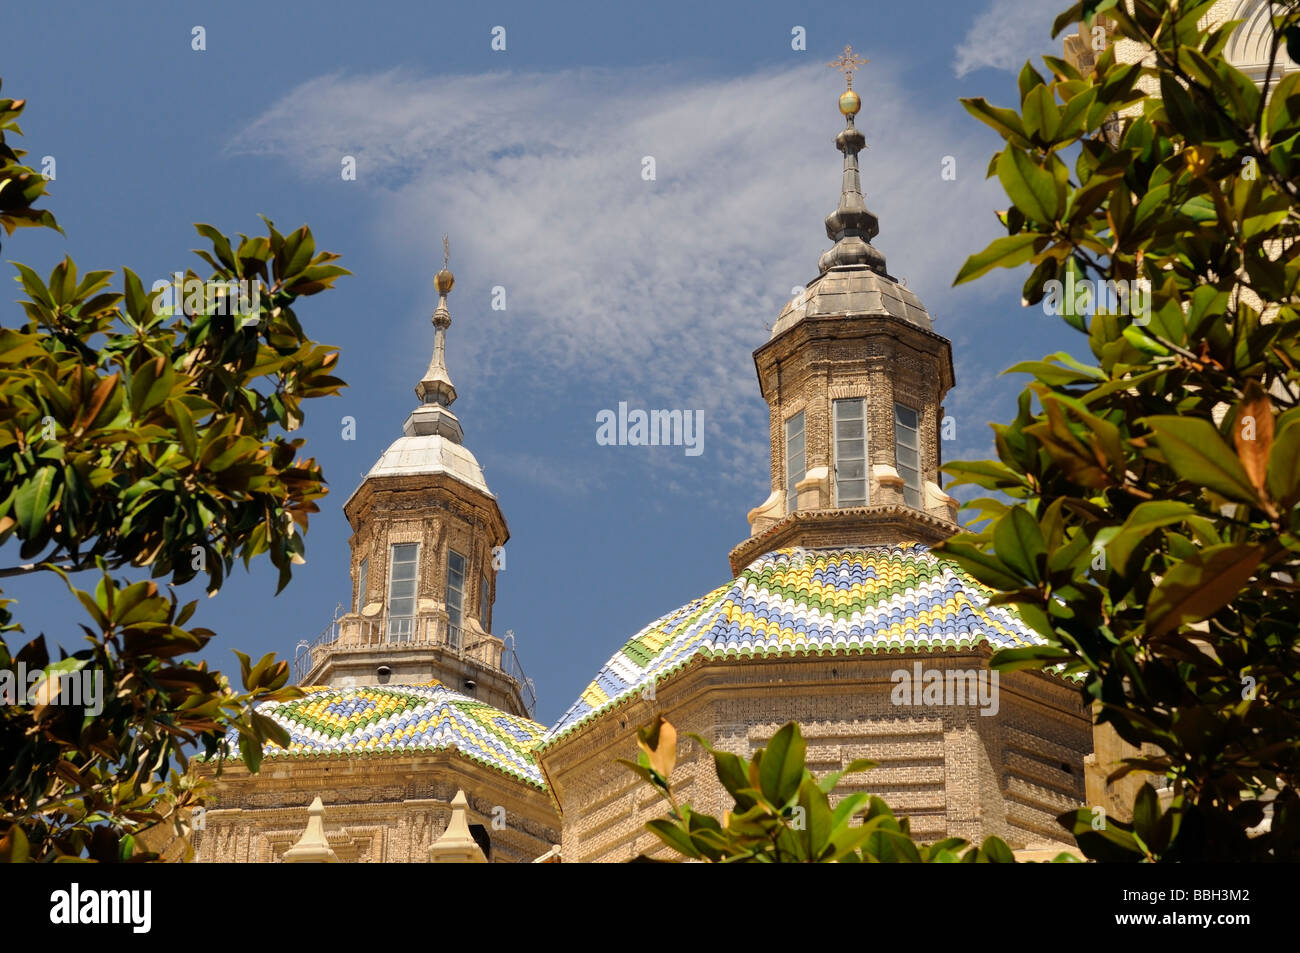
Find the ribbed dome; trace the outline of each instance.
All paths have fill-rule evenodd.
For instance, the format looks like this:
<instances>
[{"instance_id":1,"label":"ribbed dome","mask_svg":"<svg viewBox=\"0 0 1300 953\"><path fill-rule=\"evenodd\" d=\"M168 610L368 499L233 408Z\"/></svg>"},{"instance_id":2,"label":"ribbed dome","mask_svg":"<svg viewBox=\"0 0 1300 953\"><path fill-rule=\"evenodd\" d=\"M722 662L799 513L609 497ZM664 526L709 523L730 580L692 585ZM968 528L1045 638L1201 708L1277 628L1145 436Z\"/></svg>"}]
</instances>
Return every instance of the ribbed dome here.
<instances>
[{"instance_id":1,"label":"ribbed dome","mask_svg":"<svg viewBox=\"0 0 1300 953\"><path fill-rule=\"evenodd\" d=\"M932 320L916 295L904 286L865 267L834 268L823 274L808 285L803 294L791 300L782 311L770 334L773 339L806 317L842 315L893 315L927 331L932 330Z\"/></svg>"},{"instance_id":2,"label":"ribbed dome","mask_svg":"<svg viewBox=\"0 0 1300 953\"><path fill-rule=\"evenodd\" d=\"M444 473L492 497L485 481L481 467L471 451L463 445L438 434L402 436L393 442L367 474L366 479L388 476L399 476Z\"/></svg>"},{"instance_id":3,"label":"ribbed dome","mask_svg":"<svg viewBox=\"0 0 1300 953\"><path fill-rule=\"evenodd\" d=\"M268 702L257 706L257 711L272 718L289 732L292 745L287 749L268 744L263 750L266 758L344 754L351 755L391 754L454 748L462 755L542 788L545 784L532 752L546 730L543 725L456 693L435 682L424 685L371 686L348 688L308 688L305 697L287 702ZM234 756L238 757L238 734L232 730L226 740Z\"/></svg>"},{"instance_id":4,"label":"ribbed dome","mask_svg":"<svg viewBox=\"0 0 1300 953\"><path fill-rule=\"evenodd\" d=\"M648 625L610 658L578 700L546 735L545 746L632 694L686 666L696 657L725 659L829 653L870 654L881 652L972 648L986 642L996 649L1044 643L1044 639L1027 626L1011 608L988 606L988 591L953 563L938 558L918 543L847 549L781 549L756 559L736 579Z\"/></svg>"}]
</instances>

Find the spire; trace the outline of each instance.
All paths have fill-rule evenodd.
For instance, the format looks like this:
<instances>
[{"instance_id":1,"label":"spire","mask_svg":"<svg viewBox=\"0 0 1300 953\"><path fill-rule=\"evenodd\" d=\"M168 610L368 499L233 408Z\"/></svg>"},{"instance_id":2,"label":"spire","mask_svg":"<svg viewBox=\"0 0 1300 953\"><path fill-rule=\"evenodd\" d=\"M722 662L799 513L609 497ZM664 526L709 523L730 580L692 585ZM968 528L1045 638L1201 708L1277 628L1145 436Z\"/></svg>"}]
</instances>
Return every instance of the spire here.
<instances>
[{"instance_id":1,"label":"spire","mask_svg":"<svg viewBox=\"0 0 1300 953\"><path fill-rule=\"evenodd\" d=\"M414 391L422 404L408 416L403 431L408 435L429 435L438 434L460 444L464 433L457 418L449 409L458 396L445 366L445 337L452 320L447 306L447 297L454 284L454 277L448 268L449 256L449 237L443 236L444 259L442 268L435 276L435 285L439 293L439 301L431 320L435 329L433 355L429 366Z\"/></svg>"},{"instance_id":2,"label":"spire","mask_svg":"<svg viewBox=\"0 0 1300 953\"><path fill-rule=\"evenodd\" d=\"M843 54L828 65L845 73L846 89L839 99L839 109L846 119L846 127L836 137L836 146L844 155L841 196L837 207L825 220L828 237L836 244L821 256L818 270L823 273L836 266L865 266L882 275L886 274L884 256L869 243L879 232L877 217L867 209L861 190L858 155L865 146L865 136L855 127L854 118L862 106L860 98L852 88L852 73L868 61L854 54L850 46L846 46Z\"/></svg>"},{"instance_id":3,"label":"spire","mask_svg":"<svg viewBox=\"0 0 1300 953\"><path fill-rule=\"evenodd\" d=\"M443 236L444 258L443 267L435 276L435 284L439 293L439 302L432 318L435 329L434 350L431 362L424 376L415 389L422 403L435 403L446 407L455 401L457 395L445 365L445 333L451 322L447 304L447 296L454 284L454 275L448 270L449 252L449 237Z\"/></svg>"}]
</instances>

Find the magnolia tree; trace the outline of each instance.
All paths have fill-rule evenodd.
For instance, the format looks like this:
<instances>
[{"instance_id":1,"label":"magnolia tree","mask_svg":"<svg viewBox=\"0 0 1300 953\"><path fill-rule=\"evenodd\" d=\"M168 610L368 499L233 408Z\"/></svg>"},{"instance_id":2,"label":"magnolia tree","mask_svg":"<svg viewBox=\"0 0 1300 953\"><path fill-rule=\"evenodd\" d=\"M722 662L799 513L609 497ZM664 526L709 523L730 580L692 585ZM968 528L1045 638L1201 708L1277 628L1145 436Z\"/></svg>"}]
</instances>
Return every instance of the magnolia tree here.
<instances>
[{"instance_id":1,"label":"magnolia tree","mask_svg":"<svg viewBox=\"0 0 1300 953\"><path fill-rule=\"evenodd\" d=\"M346 272L329 252L318 252L306 226L283 236L268 220L266 236L230 238L208 225L195 226L212 250L196 252L212 271L206 279L188 271L169 303L163 290L146 290L135 273L123 268L117 292L112 270L81 272L66 258L46 279L18 263L22 311L0 333L0 577L59 574L87 616L80 648L53 658L43 636L23 643L11 598L0 601L0 688L15 694L0 710L0 859L73 859L153 859L135 837L191 801L195 792L183 774L189 752L217 753L224 734L236 729L244 759L256 771L264 742L288 743L283 729L251 707L261 701L295 697L286 663L268 655L256 663L239 653L242 689L191 658L215 633L189 624L196 606L158 587L204 576L210 594L219 590L235 561L269 557L283 589L303 552L303 534L326 485L316 461L300 457L303 441L287 435L302 423L305 401L337 393L343 383L332 374L338 353L307 336L292 308L298 298L323 291ZM51 212L34 207L44 198L46 182L4 138L15 133L24 102L0 98L0 223L8 236L21 226L59 228ZM153 578L129 582L118 571L131 569ZM86 592L74 583L80 574L94 579Z\"/></svg>"},{"instance_id":2,"label":"magnolia tree","mask_svg":"<svg viewBox=\"0 0 1300 953\"><path fill-rule=\"evenodd\" d=\"M1212 0L1086 0L1056 18L1054 34L1078 24L1106 41L1088 73L1050 56L1044 74L1027 63L1020 73L1018 108L965 99L965 107L1006 141L989 166L1012 204L999 216L1008 233L964 263L957 284L997 269L1033 265L1022 292L1026 306L1048 302L1079 335L1081 360L1062 352L1010 368L1030 376L1013 421L994 426L997 460L948 464L955 481L997 492L972 502L975 529L937 548L989 586L1045 638L1046 645L997 653L1001 669L1040 668L1077 677L1099 720L1143 752L1122 764L1112 779L1136 770L1165 778L1173 795L1164 806L1147 785L1134 805L1132 824L1104 820L1085 808L1062 818L1090 857L1122 860L1282 860L1300 856L1300 809L1295 788L1300 760L1300 375L1300 242L1300 71L1280 75L1283 49L1300 63L1300 4L1275 4L1262 86L1229 64L1223 55L1236 21L1206 27ZM1116 57L1118 40L1132 41L1128 63Z\"/></svg>"}]
</instances>

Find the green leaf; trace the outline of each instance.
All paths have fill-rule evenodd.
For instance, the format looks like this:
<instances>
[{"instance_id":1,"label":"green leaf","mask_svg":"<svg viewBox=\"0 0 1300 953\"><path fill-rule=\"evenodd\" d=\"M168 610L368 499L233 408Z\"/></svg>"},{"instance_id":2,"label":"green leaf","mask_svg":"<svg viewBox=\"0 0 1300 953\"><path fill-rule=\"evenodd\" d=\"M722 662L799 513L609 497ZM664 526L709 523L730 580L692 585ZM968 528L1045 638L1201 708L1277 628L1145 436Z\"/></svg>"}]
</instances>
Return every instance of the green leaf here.
<instances>
[{"instance_id":1,"label":"green leaf","mask_svg":"<svg viewBox=\"0 0 1300 953\"><path fill-rule=\"evenodd\" d=\"M1300 499L1300 420L1294 420L1275 434L1273 445L1270 451L1267 466L1267 487L1272 498L1287 506L1292 505Z\"/></svg>"},{"instance_id":2,"label":"green leaf","mask_svg":"<svg viewBox=\"0 0 1300 953\"><path fill-rule=\"evenodd\" d=\"M1113 538L1106 544L1105 549L1112 566L1121 573L1128 572L1128 562L1134 550L1152 531L1160 527L1182 522L1199 515L1197 510L1186 502L1159 500L1140 503L1132 512Z\"/></svg>"},{"instance_id":3,"label":"green leaf","mask_svg":"<svg viewBox=\"0 0 1300 953\"><path fill-rule=\"evenodd\" d=\"M842 770L829 772L817 782L820 789L824 792L829 794L838 784L840 778L847 774L864 772L877 767L877 762L867 759L855 759Z\"/></svg>"},{"instance_id":4,"label":"green leaf","mask_svg":"<svg viewBox=\"0 0 1300 953\"><path fill-rule=\"evenodd\" d=\"M962 105L974 116L994 129L1006 139L1025 140L1025 132L1021 118L1015 110L992 106L983 98L962 98Z\"/></svg>"},{"instance_id":5,"label":"green leaf","mask_svg":"<svg viewBox=\"0 0 1300 953\"><path fill-rule=\"evenodd\" d=\"M1094 86L1088 86L1067 100L1060 114L1058 136L1063 137L1074 137L1084 131L1090 108L1095 101L1098 89ZM1091 180L1087 184L1090 188L1093 184Z\"/></svg>"},{"instance_id":6,"label":"green leaf","mask_svg":"<svg viewBox=\"0 0 1300 953\"><path fill-rule=\"evenodd\" d=\"M1208 618L1234 599L1254 574L1265 554L1265 547L1249 544L1226 544L1205 549L1196 556L1178 563L1167 572L1148 600L1145 616L1148 637L1157 637L1174 630L1179 626Z\"/></svg>"},{"instance_id":7,"label":"green leaf","mask_svg":"<svg viewBox=\"0 0 1300 953\"><path fill-rule=\"evenodd\" d=\"M260 743L250 735L241 732L239 739L239 746L242 757L251 774L259 771L263 756L262 747Z\"/></svg>"},{"instance_id":8,"label":"green leaf","mask_svg":"<svg viewBox=\"0 0 1300 953\"><path fill-rule=\"evenodd\" d=\"M175 374L170 364L165 357L159 356L153 360L145 362L133 372L129 386L129 401L133 414L138 417L147 415L149 411L161 403L170 395L175 382Z\"/></svg>"},{"instance_id":9,"label":"green leaf","mask_svg":"<svg viewBox=\"0 0 1300 953\"><path fill-rule=\"evenodd\" d=\"M1001 672L1007 672L1025 669L1045 669L1071 658L1068 652L1058 647L1049 645L1039 645L999 650L990 661L991 666Z\"/></svg>"},{"instance_id":10,"label":"green leaf","mask_svg":"<svg viewBox=\"0 0 1300 953\"><path fill-rule=\"evenodd\" d=\"M1061 121L1060 111L1050 88L1042 84L1039 76L1039 84L1031 89L1024 103L1024 123L1026 131L1032 137L1046 143L1054 143Z\"/></svg>"},{"instance_id":11,"label":"green leaf","mask_svg":"<svg viewBox=\"0 0 1300 953\"><path fill-rule=\"evenodd\" d=\"M1033 232L1022 232L1018 234L996 239L981 252L969 257L963 265L954 281L955 286L979 277L996 267L1010 268L1018 266L1030 260L1034 254L1034 244L1043 237Z\"/></svg>"},{"instance_id":12,"label":"green leaf","mask_svg":"<svg viewBox=\"0 0 1300 953\"><path fill-rule=\"evenodd\" d=\"M1212 424L1204 419L1172 416L1152 416L1143 421L1154 433L1157 444L1171 467L1180 478L1212 490L1226 497L1248 503L1258 503L1257 494L1244 468L1235 454Z\"/></svg>"},{"instance_id":13,"label":"green leaf","mask_svg":"<svg viewBox=\"0 0 1300 953\"><path fill-rule=\"evenodd\" d=\"M1014 570L1024 580L1037 583L1041 578L1037 562L1046 554L1045 542L1037 520L1022 506L1014 506L995 524L993 538L995 554L1002 564Z\"/></svg>"},{"instance_id":14,"label":"green leaf","mask_svg":"<svg viewBox=\"0 0 1300 953\"><path fill-rule=\"evenodd\" d=\"M981 845L979 849L989 863L1016 863L1014 854L1005 842L994 836L988 836Z\"/></svg>"},{"instance_id":15,"label":"green leaf","mask_svg":"<svg viewBox=\"0 0 1300 953\"><path fill-rule=\"evenodd\" d=\"M695 845L689 833L672 821L656 819L646 823L646 829L657 836L664 844L682 854L693 859L701 859L702 855Z\"/></svg>"},{"instance_id":16,"label":"green leaf","mask_svg":"<svg viewBox=\"0 0 1300 953\"><path fill-rule=\"evenodd\" d=\"M1031 62L1026 61L1019 74L1018 81L1019 93L1023 104L1032 91L1038 88L1043 88L1045 81L1044 77L1034 68Z\"/></svg>"},{"instance_id":17,"label":"green leaf","mask_svg":"<svg viewBox=\"0 0 1300 953\"><path fill-rule=\"evenodd\" d=\"M15 497L15 516L25 539L33 539L39 536L51 504L57 469L51 465L39 469L26 481L22 484Z\"/></svg>"},{"instance_id":18,"label":"green leaf","mask_svg":"<svg viewBox=\"0 0 1300 953\"><path fill-rule=\"evenodd\" d=\"M19 280L29 297L51 312L56 311L56 305L44 282L34 270L20 262L13 262L19 273Z\"/></svg>"},{"instance_id":19,"label":"green leaf","mask_svg":"<svg viewBox=\"0 0 1300 953\"><path fill-rule=\"evenodd\" d=\"M951 539L943 542L943 555L958 563L964 570L980 582L994 589L1007 591L1016 590L1022 587L1024 581L996 556L986 553L972 544Z\"/></svg>"},{"instance_id":20,"label":"green leaf","mask_svg":"<svg viewBox=\"0 0 1300 953\"><path fill-rule=\"evenodd\" d=\"M1082 16L1083 2L1077 2L1056 17L1053 23L1052 31L1051 35L1053 39L1060 34L1062 30L1079 22Z\"/></svg>"},{"instance_id":21,"label":"green leaf","mask_svg":"<svg viewBox=\"0 0 1300 953\"><path fill-rule=\"evenodd\" d=\"M1105 380L1105 375L1099 369L1093 368L1076 369L1047 361L1023 361L1012 366L1002 373L1027 373L1050 386L1057 387L1100 380Z\"/></svg>"},{"instance_id":22,"label":"green leaf","mask_svg":"<svg viewBox=\"0 0 1300 953\"><path fill-rule=\"evenodd\" d=\"M1148 783L1144 783L1136 797L1133 809L1133 831L1144 843L1150 844L1161 816L1158 798L1155 789Z\"/></svg>"},{"instance_id":23,"label":"green leaf","mask_svg":"<svg viewBox=\"0 0 1300 953\"><path fill-rule=\"evenodd\" d=\"M1058 219L1064 206L1064 191L1059 189L1052 173L1036 164L1028 154L1014 145L1008 143L997 163L997 172L1004 189L1015 205L1028 219L1043 225L1049 225Z\"/></svg>"},{"instance_id":24,"label":"green leaf","mask_svg":"<svg viewBox=\"0 0 1300 953\"><path fill-rule=\"evenodd\" d=\"M282 281L286 283L305 269L311 261L315 251L314 240L308 228L304 225L286 237L282 252L284 256L283 266L279 274Z\"/></svg>"},{"instance_id":25,"label":"green leaf","mask_svg":"<svg viewBox=\"0 0 1300 953\"><path fill-rule=\"evenodd\" d=\"M806 744L796 723L790 721L777 731L764 751L759 772L760 787L764 796L776 807L784 805L797 794L804 772Z\"/></svg>"},{"instance_id":26,"label":"green leaf","mask_svg":"<svg viewBox=\"0 0 1300 953\"><path fill-rule=\"evenodd\" d=\"M804 774L798 790L798 804L804 811L804 841L808 858L814 861L818 860L828 844L833 828L833 817L827 796L810 776Z\"/></svg>"},{"instance_id":27,"label":"green leaf","mask_svg":"<svg viewBox=\"0 0 1300 953\"><path fill-rule=\"evenodd\" d=\"M22 864L28 862L30 855L30 846L28 838L20 825L16 823L11 826L9 831L0 842L0 861L16 864Z\"/></svg>"},{"instance_id":28,"label":"green leaf","mask_svg":"<svg viewBox=\"0 0 1300 953\"><path fill-rule=\"evenodd\" d=\"M235 257L228 239L218 230L211 225L196 223L195 227L197 232L210 241L222 265L232 273L239 276L241 273L239 264Z\"/></svg>"},{"instance_id":29,"label":"green leaf","mask_svg":"<svg viewBox=\"0 0 1300 953\"><path fill-rule=\"evenodd\" d=\"M863 805L869 802L870 795L865 792L856 792L845 797L835 805L832 815L833 826L837 828L842 824L847 824L848 820L854 816Z\"/></svg>"},{"instance_id":30,"label":"green leaf","mask_svg":"<svg viewBox=\"0 0 1300 953\"><path fill-rule=\"evenodd\" d=\"M1160 84L1161 100L1172 125L1183 134L1189 146L1203 142L1205 134L1204 124L1201 120L1200 111L1193 103L1189 94L1182 84L1171 73L1162 71L1160 75Z\"/></svg>"}]
</instances>

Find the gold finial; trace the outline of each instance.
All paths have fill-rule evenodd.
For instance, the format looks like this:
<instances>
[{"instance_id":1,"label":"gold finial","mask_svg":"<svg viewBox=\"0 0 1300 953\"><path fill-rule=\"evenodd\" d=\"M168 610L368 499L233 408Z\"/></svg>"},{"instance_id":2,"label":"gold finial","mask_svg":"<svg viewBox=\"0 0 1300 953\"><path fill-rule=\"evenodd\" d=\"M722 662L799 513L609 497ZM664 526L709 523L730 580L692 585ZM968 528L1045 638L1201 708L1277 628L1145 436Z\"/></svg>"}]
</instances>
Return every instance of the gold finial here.
<instances>
[{"instance_id":1,"label":"gold finial","mask_svg":"<svg viewBox=\"0 0 1300 953\"><path fill-rule=\"evenodd\" d=\"M443 249L444 255L443 268L435 276L435 284L439 293L444 295L450 292L454 283L454 277L448 268L449 260L449 236L444 234L443 241Z\"/></svg>"},{"instance_id":2,"label":"gold finial","mask_svg":"<svg viewBox=\"0 0 1300 953\"><path fill-rule=\"evenodd\" d=\"M846 45L844 51L836 60L829 62L828 66L844 73L846 81L846 88L852 90L852 73L869 62L865 57L860 57L853 53L851 45Z\"/></svg>"},{"instance_id":3,"label":"gold finial","mask_svg":"<svg viewBox=\"0 0 1300 953\"><path fill-rule=\"evenodd\" d=\"M843 53L836 60L829 62L828 66L844 73L846 82L846 89L839 99L839 108L842 114L849 119L850 123L861 107L861 100L857 93L852 90L852 73L868 62L866 58L855 55L850 45L846 45Z\"/></svg>"}]
</instances>

